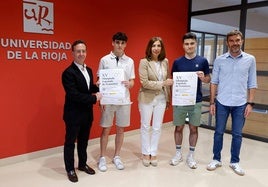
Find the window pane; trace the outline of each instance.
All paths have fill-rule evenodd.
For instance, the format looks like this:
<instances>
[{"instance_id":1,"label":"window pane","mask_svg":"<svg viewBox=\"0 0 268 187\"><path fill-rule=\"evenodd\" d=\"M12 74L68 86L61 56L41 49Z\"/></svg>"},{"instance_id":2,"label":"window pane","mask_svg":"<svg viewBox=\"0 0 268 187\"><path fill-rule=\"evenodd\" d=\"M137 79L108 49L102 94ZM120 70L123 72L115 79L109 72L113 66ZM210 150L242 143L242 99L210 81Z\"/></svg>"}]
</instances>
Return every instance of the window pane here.
<instances>
[{"instance_id":1,"label":"window pane","mask_svg":"<svg viewBox=\"0 0 268 187\"><path fill-rule=\"evenodd\" d=\"M212 64L214 60L215 52L215 37L217 36L209 34L205 34L205 44L204 53L204 57L207 58L207 59L209 63L209 65L213 65Z\"/></svg>"},{"instance_id":2,"label":"window pane","mask_svg":"<svg viewBox=\"0 0 268 187\"><path fill-rule=\"evenodd\" d=\"M266 0L248 0L248 3L259 2L264 1Z\"/></svg>"},{"instance_id":3,"label":"window pane","mask_svg":"<svg viewBox=\"0 0 268 187\"><path fill-rule=\"evenodd\" d=\"M248 9L247 14L246 33L246 37L249 38L255 38L264 37L268 37L268 26L267 22L268 16L268 6L265 7Z\"/></svg>"},{"instance_id":4,"label":"window pane","mask_svg":"<svg viewBox=\"0 0 268 187\"><path fill-rule=\"evenodd\" d=\"M268 14L268 7L249 9L247 13L246 31L245 38L245 52L254 55L256 59L257 73L258 88L255 93L254 102L258 104L257 107L250 115L247 119L246 124L243 131L246 133L262 137L268 138L268 130L267 126L268 116L268 112L267 108L268 102L268 86L267 82L268 78L268 60L267 56L268 46L268 28L267 24Z\"/></svg>"},{"instance_id":5,"label":"window pane","mask_svg":"<svg viewBox=\"0 0 268 187\"><path fill-rule=\"evenodd\" d=\"M225 35L232 30L235 29L239 28L240 16L240 11L232 11L228 12L218 13L213 14L194 16L191 19L191 30L195 30L210 33L214 33L218 34Z\"/></svg>"},{"instance_id":6,"label":"window pane","mask_svg":"<svg viewBox=\"0 0 268 187\"><path fill-rule=\"evenodd\" d=\"M202 56L203 56L203 52L202 45L203 47L202 33L196 33L195 31L195 33L197 36L197 52L196 50L197 55Z\"/></svg>"},{"instance_id":7,"label":"window pane","mask_svg":"<svg viewBox=\"0 0 268 187\"><path fill-rule=\"evenodd\" d=\"M221 55L226 52L227 49L226 48L225 37L223 36L218 36L217 42L217 46L216 57L220 55Z\"/></svg>"},{"instance_id":8,"label":"window pane","mask_svg":"<svg viewBox=\"0 0 268 187\"><path fill-rule=\"evenodd\" d=\"M235 5L239 5L241 2L241 0L230 0L232 1L228 0L192 0L192 11L194 11L210 9L222 7Z\"/></svg>"}]
</instances>

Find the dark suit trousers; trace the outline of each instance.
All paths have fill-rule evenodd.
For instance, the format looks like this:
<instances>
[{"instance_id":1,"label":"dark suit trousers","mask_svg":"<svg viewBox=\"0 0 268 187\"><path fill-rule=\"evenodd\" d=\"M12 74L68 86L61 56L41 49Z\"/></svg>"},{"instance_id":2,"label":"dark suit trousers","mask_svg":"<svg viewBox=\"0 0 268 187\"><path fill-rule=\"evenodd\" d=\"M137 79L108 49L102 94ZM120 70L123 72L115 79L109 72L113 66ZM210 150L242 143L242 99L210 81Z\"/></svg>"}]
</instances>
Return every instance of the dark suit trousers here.
<instances>
[{"instance_id":1,"label":"dark suit trousers","mask_svg":"<svg viewBox=\"0 0 268 187\"><path fill-rule=\"evenodd\" d=\"M74 170L74 159L75 141L77 140L78 163L78 167L82 167L86 165L87 159L87 149L89 136L92 122L88 122L88 123L81 124L77 124L65 123L66 127L66 131L64 147L64 156L65 168L67 172Z\"/></svg>"}]
</instances>

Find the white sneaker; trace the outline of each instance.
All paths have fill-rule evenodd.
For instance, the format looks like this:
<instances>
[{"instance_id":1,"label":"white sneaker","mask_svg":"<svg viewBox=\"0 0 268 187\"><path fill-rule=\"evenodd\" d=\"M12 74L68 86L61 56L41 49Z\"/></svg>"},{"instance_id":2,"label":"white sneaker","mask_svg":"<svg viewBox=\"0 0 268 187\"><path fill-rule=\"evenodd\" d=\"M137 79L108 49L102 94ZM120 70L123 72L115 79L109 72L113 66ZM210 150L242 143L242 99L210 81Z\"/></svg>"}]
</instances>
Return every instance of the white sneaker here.
<instances>
[{"instance_id":1,"label":"white sneaker","mask_svg":"<svg viewBox=\"0 0 268 187\"><path fill-rule=\"evenodd\" d=\"M174 157L170 160L170 165L175 166L179 164L181 161L182 163L183 158L182 160L182 156L181 151L176 151L176 153Z\"/></svg>"},{"instance_id":2,"label":"white sneaker","mask_svg":"<svg viewBox=\"0 0 268 187\"><path fill-rule=\"evenodd\" d=\"M99 170L103 172L105 172L107 170L106 161L105 157L100 157L98 165Z\"/></svg>"},{"instance_id":3,"label":"white sneaker","mask_svg":"<svg viewBox=\"0 0 268 187\"><path fill-rule=\"evenodd\" d=\"M237 174L241 176L245 175L245 173L243 169L239 166L239 163L230 163L230 165L229 165L232 170L233 168L233 171Z\"/></svg>"},{"instance_id":4,"label":"white sneaker","mask_svg":"<svg viewBox=\"0 0 268 187\"><path fill-rule=\"evenodd\" d=\"M216 169L217 168L222 166L222 163L221 162L217 160L214 160L210 162L207 167L207 170L212 171Z\"/></svg>"},{"instance_id":5,"label":"white sneaker","mask_svg":"<svg viewBox=\"0 0 268 187\"><path fill-rule=\"evenodd\" d=\"M124 166L120 158L120 156L116 156L113 158L113 162L118 170L123 170L124 168Z\"/></svg>"},{"instance_id":6,"label":"white sneaker","mask_svg":"<svg viewBox=\"0 0 268 187\"><path fill-rule=\"evenodd\" d=\"M197 168L197 164L195 160L194 161L194 157L193 154L189 154L187 157L187 160L186 161L188 165L191 169L196 169Z\"/></svg>"}]
</instances>

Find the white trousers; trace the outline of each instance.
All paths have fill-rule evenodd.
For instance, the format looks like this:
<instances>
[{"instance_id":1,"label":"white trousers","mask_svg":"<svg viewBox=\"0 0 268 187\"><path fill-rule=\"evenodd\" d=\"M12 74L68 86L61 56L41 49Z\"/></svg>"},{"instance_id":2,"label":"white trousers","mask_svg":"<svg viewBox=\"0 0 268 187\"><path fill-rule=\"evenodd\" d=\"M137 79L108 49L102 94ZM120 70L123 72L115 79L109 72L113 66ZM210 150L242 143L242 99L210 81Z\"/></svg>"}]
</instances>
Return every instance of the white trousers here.
<instances>
[{"instance_id":1,"label":"white trousers","mask_svg":"<svg viewBox=\"0 0 268 187\"><path fill-rule=\"evenodd\" d=\"M164 114L166 107L166 100L164 94L159 94L161 95L156 96L152 102L150 103L139 103L139 108L141 119L141 140L142 154L154 156L158 155L157 154L159 141L161 134L161 128L163 121ZM152 131L151 128L151 120L152 122Z\"/></svg>"}]
</instances>

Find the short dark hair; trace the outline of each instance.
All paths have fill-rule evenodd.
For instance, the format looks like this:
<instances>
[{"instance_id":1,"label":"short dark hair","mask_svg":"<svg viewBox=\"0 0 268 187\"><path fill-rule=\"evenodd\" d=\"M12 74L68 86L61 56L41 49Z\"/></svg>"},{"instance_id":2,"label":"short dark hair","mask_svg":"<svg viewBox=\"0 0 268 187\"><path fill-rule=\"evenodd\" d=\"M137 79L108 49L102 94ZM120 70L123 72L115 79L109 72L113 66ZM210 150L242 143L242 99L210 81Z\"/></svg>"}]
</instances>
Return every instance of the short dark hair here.
<instances>
[{"instance_id":1,"label":"short dark hair","mask_svg":"<svg viewBox=\"0 0 268 187\"><path fill-rule=\"evenodd\" d=\"M233 30L228 33L227 34L227 42L228 40L228 39L230 36L239 35L241 36L241 39L243 39L243 35L240 31L235 29L236 30Z\"/></svg>"},{"instance_id":2,"label":"short dark hair","mask_svg":"<svg viewBox=\"0 0 268 187\"><path fill-rule=\"evenodd\" d=\"M195 33L189 32L183 35L185 36L182 37L182 41L183 43L185 39L190 39L197 40L197 37Z\"/></svg>"},{"instance_id":3,"label":"short dark hair","mask_svg":"<svg viewBox=\"0 0 268 187\"><path fill-rule=\"evenodd\" d=\"M72 49L72 51L74 51L74 47L79 44L84 44L86 47L86 43L82 40L78 40L74 41L71 47Z\"/></svg>"},{"instance_id":4,"label":"short dark hair","mask_svg":"<svg viewBox=\"0 0 268 187\"><path fill-rule=\"evenodd\" d=\"M152 37L149 41L146 48L145 55L146 55L145 57L149 62L151 59L152 55L152 51L151 51L153 44L157 41L159 41L161 45L161 49L160 53L158 57L158 60L161 61L165 59L166 58L166 54L165 47L163 41L160 37Z\"/></svg>"},{"instance_id":5,"label":"short dark hair","mask_svg":"<svg viewBox=\"0 0 268 187\"><path fill-rule=\"evenodd\" d=\"M122 32L118 32L114 34L112 38L112 41L118 40L127 42L128 38L126 34Z\"/></svg>"}]
</instances>

